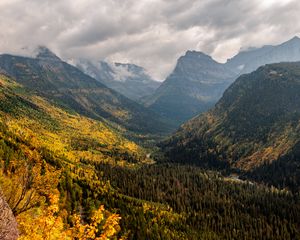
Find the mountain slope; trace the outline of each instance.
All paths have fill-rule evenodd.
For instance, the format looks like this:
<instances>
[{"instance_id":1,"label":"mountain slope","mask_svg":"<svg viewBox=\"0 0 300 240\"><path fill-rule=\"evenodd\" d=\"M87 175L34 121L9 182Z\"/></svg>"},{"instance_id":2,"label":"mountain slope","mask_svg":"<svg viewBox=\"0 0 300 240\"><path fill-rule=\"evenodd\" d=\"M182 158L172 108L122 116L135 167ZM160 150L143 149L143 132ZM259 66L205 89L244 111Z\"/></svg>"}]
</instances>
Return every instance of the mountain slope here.
<instances>
[{"instance_id":1,"label":"mountain slope","mask_svg":"<svg viewBox=\"0 0 300 240\"><path fill-rule=\"evenodd\" d=\"M8 77L0 74L0 119L2 123L4 122L7 127L17 135L20 135L23 139L30 140L31 144L37 148L48 148L54 152L58 152L74 162L78 162L80 159L91 160L98 162L108 162L111 160L117 162L113 158L117 156L120 161L124 161L126 157L143 154L143 150L139 146L123 137L121 133L114 130L103 121L94 120L75 113L70 113L63 109L56 106L45 99L28 90Z\"/></svg>"},{"instance_id":2,"label":"mountain slope","mask_svg":"<svg viewBox=\"0 0 300 240\"><path fill-rule=\"evenodd\" d=\"M223 90L227 88L232 81L233 73L221 64L216 62L210 57L200 52L188 51L184 56L180 57L174 70L171 74L156 91L153 95L146 100L146 106L162 115L171 119L178 124L185 121L199 113L208 109L222 96Z\"/></svg>"},{"instance_id":3,"label":"mountain slope","mask_svg":"<svg viewBox=\"0 0 300 240\"><path fill-rule=\"evenodd\" d=\"M159 87L160 83L152 79L146 72L142 67L132 64L112 63L112 64L102 61L95 64L87 60L78 60L75 64L78 68L87 74L91 76L102 83L127 97L138 102L140 98L150 95Z\"/></svg>"},{"instance_id":4,"label":"mountain slope","mask_svg":"<svg viewBox=\"0 0 300 240\"><path fill-rule=\"evenodd\" d=\"M222 167L227 166L248 171L273 162L289 154L300 154L294 150L300 140L300 62L295 63L286 63L267 65L250 74L243 75L236 80L225 92L223 96L213 109L206 113L198 116L183 125L176 134L163 144L163 149L169 160L185 163L190 162L201 165L211 167Z\"/></svg>"},{"instance_id":5,"label":"mountain slope","mask_svg":"<svg viewBox=\"0 0 300 240\"><path fill-rule=\"evenodd\" d=\"M74 113L70 113L52 104L45 99L28 90L10 78L1 74L0 79L0 182L1 193L0 203L3 203L1 197L5 198L17 220L20 239L42 239L49 235L53 239L66 239L83 238L87 226L91 234L94 229L80 222L90 219L97 230L94 235L103 238L114 235L121 229L118 225L119 215L110 213L101 206L99 200L110 191L110 184L97 177L94 164L107 163L114 165L132 166L144 159L145 154L142 148L125 138L119 133L107 126L105 122L94 120ZM0 234L3 238L3 231L11 230L10 239L17 239L16 224L10 219L12 214L5 210L1 214L7 218L5 222L1 221L2 227ZM102 226L108 221L109 230ZM102 217L99 220L96 214ZM6 224L11 224L8 229Z\"/></svg>"},{"instance_id":6,"label":"mountain slope","mask_svg":"<svg viewBox=\"0 0 300 240\"><path fill-rule=\"evenodd\" d=\"M40 95L46 98L81 114L97 119L107 119L122 126L125 129L145 134L150 133L154 134L166 132L168 128L166 124L162 123L157 116L140 105L130 100L118 93L108 88L96 80L83 73L76 68L62 61L46 48L41 48L39 53L36 58L30 58L8 55L0 55L0 69L7 74L13 77L18 82L29 89L36 91Z\"/></svg>"}]
</instances>

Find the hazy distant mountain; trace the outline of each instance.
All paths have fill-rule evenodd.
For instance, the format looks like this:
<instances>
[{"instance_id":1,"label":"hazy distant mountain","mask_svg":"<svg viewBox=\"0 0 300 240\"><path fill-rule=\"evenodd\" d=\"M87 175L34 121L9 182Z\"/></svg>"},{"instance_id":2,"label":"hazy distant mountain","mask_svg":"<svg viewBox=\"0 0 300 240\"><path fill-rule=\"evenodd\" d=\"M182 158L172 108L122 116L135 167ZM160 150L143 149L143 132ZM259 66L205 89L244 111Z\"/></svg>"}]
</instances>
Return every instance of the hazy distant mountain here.
<instances>
[{"instance_id":1,"label":"hazy distant mountain","mask_svg":"<svg viewBox=\"0 0 300 240\"><path fill-rule=\"evenodd\" d=\"M8 55L9 54L0 55L0 70L12 77L19 83L45 97L55 102L81 114L97 119L106 119L118 124L128 130L143 133L160 133L166 131L167 125L161 122L158 115L113 90L91 77L85 74L75 67L64 62L45 47L41 47L36 58L32 58Z\"/></svg>"},{"instance_id":2,"label":"hazy distant mountain","mask_svg":"<svg viewBox=\"0 0 300 240\"><path fill-rule=\"evenodd\" d=\"M260 66L267 64L281 62L291 62L300 61L300 38L295 37L290 40L279 45L275 46L264 46L260 48L252 49L246 51L242 51L232 58L227 61L226 66L230 67L231 70L238 74L248 73L254 71Z\"/></svg>"},{"instance_id":3,"label":"hazy distant mountain","mask_svg":"<svg viewBox=\"0 0 300 240\"><path fill-rule=\"evenodd\" d=\"M226 66L215 61L211 57L200 52L192 51L187 51L186 54L178 59L176 66L174 70L152 96L146 99L146 106L162 115L171 119L178 123L182 123L195 115L208 109L213 106L216 101L221 97L223 92L231 83L235 74L229 70Z\"/></svg>"},{"instance_id":4,"label":"hazy distant mountain","mask_svg":"<svg viewBox=\"0 0 300 240\"><path fill-rule=\"evenodd\" d=\"M245 69L246 64L250 64L250 63L252 60L264 55L265 54L269 52L273 47L273 46L268 45L260 48L251 48L247 50L243 50L241 51L236 55L230 59L227 60L226 65L228 67L235 73L237 74L237 75L242 73Z\"/></svg>"},{"instance_id":5,"label":"hazy distant mountain","mask_svg":"<svg viewBox=\"0 0 300 240\"><path fill-rule=\"evenodd\" d=\"M196 117L183 125L176 134L164 143L163 149L170 161L175 161L183 163L195 163L199 165L211 167L229 166L247 171L257 171L260 167L260 178L267 176L275 182L274 176L278 176L278 183L290 185L300 185L299 171L300 167L300 153L299 149L300 139L300 62L295 63L282 63L263 66L256 71L239 77L225 92L223 96L213 109Z\"/></svg>"},{"instance_id":6,"label":"hazy distant mountain","mask_svg":"<svg viewBox=\"0 0 300 240\"><path fill-rule=\"evenodd\" d=\"M113 63L109 63L102 61L95 63L93 63L87 60L79 60L74 64L84 72L104 84L110 88L115 90L127 97L133 100L138 101L139 99L152 94L160 86L160 82L153 80L150 76L142 67L132 64Z\"/></svg>"}]
</instances>

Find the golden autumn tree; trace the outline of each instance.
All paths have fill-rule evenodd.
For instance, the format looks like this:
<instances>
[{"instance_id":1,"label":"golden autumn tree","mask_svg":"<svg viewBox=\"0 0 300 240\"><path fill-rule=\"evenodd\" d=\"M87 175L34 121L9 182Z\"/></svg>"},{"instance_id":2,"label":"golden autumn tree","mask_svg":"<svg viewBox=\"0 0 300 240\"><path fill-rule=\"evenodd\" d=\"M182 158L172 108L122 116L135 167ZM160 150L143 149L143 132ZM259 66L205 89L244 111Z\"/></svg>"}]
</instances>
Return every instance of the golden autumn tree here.
<instances>
[{"instance_id":1,"label":"golden autumn tree","mask_svg":"<svg viewBox=\"0 0 300 240\"><path fill-rule=\"evenodd\" d=\"M31 159L25 159L22 161L12 161L10 168L5 174L2 171L0 174L0 182L2 191L5 198L12 210L15 216L32 208L39 206L52 191L56 189L59 179L60 171L56 170L52 167L40 160L39 156L36 152L32 152Z\"/></svg>"},{"instance_id":2,"label":"golden autumn tree","mask_svg":"<svg viewBox=\"0 0 300 240\"><path fill-rule=\"evenodd\" d=\"M55 193L49 194L48 199L49 197L49 204L45 204L38 208L32 209L19 215L17 218L18 223L21 234L19 240L29 240L33 239L38 240L66 240L71 239L69 232L65 228L62 219L59 215L59 193L58 191Z\"/></svg>"},{"instance_id":3,"label":"golden autumn tree","mask_svg":"<svg viewBox=\"0 0 300 240\"><path fill-rule=\"evenodd\" d=\"M78 214L74 214L74 226L71 230L72 234L72 239L81 240L105 240L110 239L116 235L120 229L119 225L120 217L118 214L113 214L109 213L105 210L103 205L101 205L98 210L94 212L89 224L82 223L82 220Z\"/></svg>"}]
</instances>

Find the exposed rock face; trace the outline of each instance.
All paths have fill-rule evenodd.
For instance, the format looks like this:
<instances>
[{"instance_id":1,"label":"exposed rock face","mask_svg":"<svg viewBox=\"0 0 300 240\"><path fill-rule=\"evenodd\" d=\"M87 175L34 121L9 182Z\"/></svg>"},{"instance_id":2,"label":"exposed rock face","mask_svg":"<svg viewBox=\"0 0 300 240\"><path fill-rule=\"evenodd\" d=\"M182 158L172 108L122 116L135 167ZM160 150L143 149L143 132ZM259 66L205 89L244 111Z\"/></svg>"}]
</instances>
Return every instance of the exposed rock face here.
<instances>
[{"instance_id":1,"label":"exposed rock face","mask_svg":"<svg viewBox=\"0 0 300 240\"><path fill-rule=\"evenodd\" d=\"M0 239L3 240L15 240L17 239L19 235L18 233L17 224L13 214L11 210L6 202L2 196L0 194Z\"/></svg>"}]
</instances>

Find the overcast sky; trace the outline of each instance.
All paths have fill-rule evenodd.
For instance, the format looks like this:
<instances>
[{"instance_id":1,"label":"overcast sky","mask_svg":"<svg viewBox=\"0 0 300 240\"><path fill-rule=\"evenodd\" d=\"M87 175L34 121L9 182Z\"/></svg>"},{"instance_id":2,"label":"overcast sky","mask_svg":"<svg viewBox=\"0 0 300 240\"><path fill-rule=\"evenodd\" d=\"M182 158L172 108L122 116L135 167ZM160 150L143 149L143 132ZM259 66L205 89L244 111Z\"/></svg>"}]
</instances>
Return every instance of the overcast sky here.
<instances>
[{"instance_id":1,"label":"overcast sky","mask_svg":"<svg viewBox=\"0 0 300 240\"><path fill-rule=\"evenodd\" d=\"M173 69L177 58L187 50L199 50L211 55L218 61L225 61L242 48L267 44L277 44L300 34L300 0L294 0L145 0L0 0L0 52L24 54L24 47L31 49L38 45L46 45L64 60L81 57L95 60L106 59L111 61L130 62L143 66L157 79L163 79Z\"/></svg>"}]
</instances>

